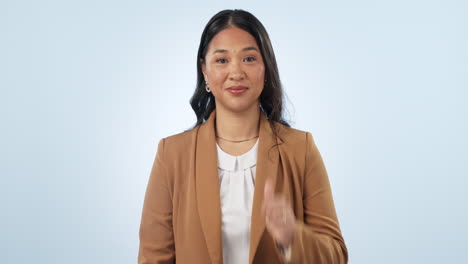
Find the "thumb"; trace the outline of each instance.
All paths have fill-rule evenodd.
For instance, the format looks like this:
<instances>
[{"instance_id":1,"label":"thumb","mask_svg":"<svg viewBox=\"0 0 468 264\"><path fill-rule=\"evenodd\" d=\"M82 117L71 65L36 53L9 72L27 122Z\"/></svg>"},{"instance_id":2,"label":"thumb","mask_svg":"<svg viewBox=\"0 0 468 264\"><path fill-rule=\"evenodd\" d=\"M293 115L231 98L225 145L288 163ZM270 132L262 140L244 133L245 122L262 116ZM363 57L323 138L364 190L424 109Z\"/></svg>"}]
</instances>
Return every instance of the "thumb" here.
<instances>
[{"instance_id":1,"label":"thumb","mask_svg":"<svg viewBox=\"0 0 468 264\"><path fill-rule=\"evenodd\" d=\"M264 202L268 202L272 200L274 195L274 184L272 179L267 179L264 188Z\"/></svg>"}]
</instances>

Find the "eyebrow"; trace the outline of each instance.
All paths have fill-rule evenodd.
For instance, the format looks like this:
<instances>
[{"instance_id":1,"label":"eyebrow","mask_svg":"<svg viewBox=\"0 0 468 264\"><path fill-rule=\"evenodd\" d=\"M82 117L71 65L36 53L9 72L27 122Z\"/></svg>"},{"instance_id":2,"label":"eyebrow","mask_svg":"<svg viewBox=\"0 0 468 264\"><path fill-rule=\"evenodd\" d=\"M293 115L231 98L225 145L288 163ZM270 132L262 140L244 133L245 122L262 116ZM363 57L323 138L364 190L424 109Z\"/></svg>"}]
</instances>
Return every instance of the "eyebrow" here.
<instances>
[{"instance_id":1,"label":"eyebrow","mask_svg":"<svg viewBox=\"0 0 468 264\"><path fill-rule=\"evenodd\" d=\"M250 47L246 47L241 50L244 51L254 50L258 52L258 49L252 46L248 46ZM225 49L218 49L212 52L214 53L211 54L220 53L226 53L229 51Z\"/></svg>"}]
</instances>

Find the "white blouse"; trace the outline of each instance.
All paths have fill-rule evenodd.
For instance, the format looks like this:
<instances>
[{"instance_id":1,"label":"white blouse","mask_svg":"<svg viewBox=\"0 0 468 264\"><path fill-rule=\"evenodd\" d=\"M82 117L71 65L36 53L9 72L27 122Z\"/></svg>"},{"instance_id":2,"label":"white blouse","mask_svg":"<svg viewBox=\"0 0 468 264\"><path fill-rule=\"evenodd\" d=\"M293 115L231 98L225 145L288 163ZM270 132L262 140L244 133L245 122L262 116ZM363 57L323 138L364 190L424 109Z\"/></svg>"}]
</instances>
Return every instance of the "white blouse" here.
<instances>
[{"instance_id":1,"label":"white blouse","mask_svg":"<svg viewBox=\"0 0 468 264\"><path fill-rule=\"evenodd\" d=\"M258 139L254 146L247 152L239 156L233 156L225 152L217 145L218 163L218 171L220 187L220 194L222 221L222 231L223 263L227 264L249 263L250 230L252 207L256 169L256 165L258 149Z\"/></svg>"}]
</instances>

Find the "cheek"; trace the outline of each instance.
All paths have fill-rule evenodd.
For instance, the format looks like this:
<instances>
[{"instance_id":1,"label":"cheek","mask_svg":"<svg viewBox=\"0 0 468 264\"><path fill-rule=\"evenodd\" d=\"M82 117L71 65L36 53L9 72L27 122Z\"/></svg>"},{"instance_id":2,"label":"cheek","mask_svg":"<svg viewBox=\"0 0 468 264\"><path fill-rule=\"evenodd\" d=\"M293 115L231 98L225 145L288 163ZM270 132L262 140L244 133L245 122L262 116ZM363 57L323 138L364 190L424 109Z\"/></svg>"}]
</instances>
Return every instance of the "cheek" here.
<instances>
[{"instance_id":1,"label":"cheek","mask_svg":"<svg viewBox=\"0 0 468 264\"><path fill-rule=\"evenodd\" d=\"M263 85L264 79L265 69L263 65L256 68L256 69L254 73L253 73L256 77L255 79L258 84L259 82L259 85Z\"/></svg>"},{"instance_id":2,"label":"cheek","mask_svg":"<svg viewBox=\"0 0 468 264\"><path fill-rule=\"evenodd\" d=\"M224 80L226 74L225 74L223 70L219 69L215 69L211 68L212 69L207 70L207 73L209 81L214 85L218 84Z\"/></svg>"}]
</instances>

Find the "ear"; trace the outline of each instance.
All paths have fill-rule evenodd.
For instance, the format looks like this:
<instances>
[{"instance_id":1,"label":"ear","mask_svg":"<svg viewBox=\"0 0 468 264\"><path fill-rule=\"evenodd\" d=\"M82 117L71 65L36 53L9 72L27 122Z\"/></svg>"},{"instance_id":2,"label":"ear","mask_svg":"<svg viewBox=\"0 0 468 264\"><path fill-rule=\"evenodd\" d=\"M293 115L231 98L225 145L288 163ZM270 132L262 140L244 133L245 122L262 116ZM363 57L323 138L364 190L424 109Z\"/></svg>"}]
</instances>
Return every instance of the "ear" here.
<instances>
[{"instance_id":1,"label":"ear","mask_svg":"<svg viewBox=\"0 0 468 264\"><path fill-rule=\"evenodd\" d=\"M200 59L199 62L201 66L201 67L205 80L207 80L206 67L206 65L203 59Z\"/></svg>"}]
</instances>

